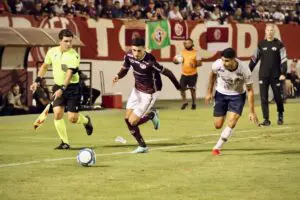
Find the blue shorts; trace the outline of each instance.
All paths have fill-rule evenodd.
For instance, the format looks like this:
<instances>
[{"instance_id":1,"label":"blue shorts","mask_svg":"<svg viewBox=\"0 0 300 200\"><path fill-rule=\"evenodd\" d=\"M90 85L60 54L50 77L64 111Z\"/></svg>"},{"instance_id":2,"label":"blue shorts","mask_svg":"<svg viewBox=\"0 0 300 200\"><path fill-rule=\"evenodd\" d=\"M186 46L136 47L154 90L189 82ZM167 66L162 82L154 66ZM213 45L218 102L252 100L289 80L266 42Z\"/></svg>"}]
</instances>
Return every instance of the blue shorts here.
<instances>
[{"instance_id":1,"label":"blue shorts","mask_svg":"<svg viewBox=\"0 0 300 200\"><path fill-rule=\"evenodd\" d=\"M214 114L213 112L214 117L218 117L225 116L227 112L228 111L236 113L240 115L242 114L243 108L245 104L246 97L246 93L241 94L237 95L226 95L222 94L217 91L216 90L215 97L215 101L214 110Z\"/></svg>"}]
</instances>

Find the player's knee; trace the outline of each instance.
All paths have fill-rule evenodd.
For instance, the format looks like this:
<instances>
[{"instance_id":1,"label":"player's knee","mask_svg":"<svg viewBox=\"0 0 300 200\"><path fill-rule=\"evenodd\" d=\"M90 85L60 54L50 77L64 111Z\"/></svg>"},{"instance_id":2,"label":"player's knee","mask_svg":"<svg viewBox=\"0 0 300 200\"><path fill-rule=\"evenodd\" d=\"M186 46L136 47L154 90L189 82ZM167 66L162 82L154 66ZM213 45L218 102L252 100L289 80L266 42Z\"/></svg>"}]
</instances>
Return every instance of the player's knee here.
<instances>
[{"instance_id":1,"label":"player's knee","mask_svg":"<svg viewBox=\"0 0 300 200\"><path fill-rule=\"evenodd\" d=\"M216 129L221 129L223 125L223 123L221 122L215 122L214 125Z\"/></svg>"},{"instance_id":2,"label":"player's knee","mask_svg":"<svg viewBox=\"0 0 300 200\"><path fill-rule=\"evenodd\" d=\"M69 116L68 119L69 122L73 123L77 123L78 119L78 118L73 116Z\"/></svg>"},{"instance_id":3,"label":"player's knee","mask_svg":"<svg viewBox=\"0 0 300 200\"><path fill-rule=\"evenodd\" d=\"M63 118L63 114L61 113L54 113L54 120L59 120Z\"/></svg>"},{"instance_id":4,"label":"player's knee","mask_svg":"<svg viewBox=\"0 0 300 200\"><path fill-rule=\"evenodd\" d=\"M138 122L138 121L134 119L130 119L128 120L131 126L136 126Z\"/></svg>"}]
</instances>

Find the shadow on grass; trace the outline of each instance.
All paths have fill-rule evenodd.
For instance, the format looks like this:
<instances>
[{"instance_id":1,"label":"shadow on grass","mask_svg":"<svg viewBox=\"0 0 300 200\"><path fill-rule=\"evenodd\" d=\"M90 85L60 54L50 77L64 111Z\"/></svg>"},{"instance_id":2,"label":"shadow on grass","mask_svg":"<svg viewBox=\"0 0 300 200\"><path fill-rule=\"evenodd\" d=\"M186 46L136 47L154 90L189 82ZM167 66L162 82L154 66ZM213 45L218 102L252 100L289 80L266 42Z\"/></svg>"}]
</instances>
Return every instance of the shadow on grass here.
<instances>
[{"instance_id":1,"label":"shadow on grass","mask_svg":"<svg viewBox=\"0 0 300 200\"><path fill-rule=\"evenodd\" d=\"M300 150L286 150L280 151L276 150L278 151L268 152L262 152L252 154L254 155L281 155L296 154L300 154Z\"/></svg>"},{"instance_id":2,"label":"shadow on grass","mask_svg":"<svg viewBox=\"0 0 300 200\"><path fill-rule=\"evenodd\" d=\"M153 147L170 146L177 146L186 145L186 143L152 143L148 145L150 148ZM136 144L128 144L124 145L121 144L117 145L105 145L101 147L108 148L120 148L135 147L138 145Z\"/></svg>"},{"instance_id":3,"label":"shadow on grass","mask_svg":"<svg viewBox=\"0 0 300 200\"><path fill-rule=\"evenodd\" d=\"M165 151L163 152L178 153L195 153L206 152L210 152L213 150L211 149L195 149L191 150L171 150ZM254 151L268 151L273 149L225 149L221 152L239 151L244 151L242 152L251 151L249 152Z\"/></svg>"}]
</instances>

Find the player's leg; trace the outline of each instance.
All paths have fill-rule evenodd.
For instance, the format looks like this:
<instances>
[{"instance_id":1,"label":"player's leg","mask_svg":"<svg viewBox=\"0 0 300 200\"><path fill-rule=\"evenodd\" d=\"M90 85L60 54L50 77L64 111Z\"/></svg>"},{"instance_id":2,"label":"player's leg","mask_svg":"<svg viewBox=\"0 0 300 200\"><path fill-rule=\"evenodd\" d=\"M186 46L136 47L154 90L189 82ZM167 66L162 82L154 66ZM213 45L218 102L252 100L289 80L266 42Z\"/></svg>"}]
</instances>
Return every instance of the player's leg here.
<instances>
[{"instance_id":1,"label":"player's leg","mask_svg":"<svg viewBox=\"0 0 300 200\"><path fill-rule=\"evenodd\" d=\"M54 120L54 124L58 134L61 140L62 141L60 145L55 148L56 149L70 149L70 147L67 132L65 120L63 118L65 106L66 104L65 96L64 93L61 97L57 98L53 101L53 106ZM52 91L53 89L53 93L57 91L59 88L59 86L55 85L54 85Z\"/></svg>"},{"instance_id":2,"label":"player's leg","mask_svg":"<svg viewBox=\"0 0 300 200\"><path fill-rule=\"evenodd\" d=\"M54 124L57 132L61 140L62 141L60 145L55 148L56 149L70 149L68 137L67 133L66 124L63 118L64 112L64 107L62 106L58 106L54 103L58 103L57 102L55 99L53 106L54 120Z\"/></svg>"},{"instance_id":3,"label":"player's leg","mask_svg":"<svg viewBox=\"0 0 300 200\"><path fill-rule=\"evenodd\" d=\"M271 123L269 119L269 102L268 98L269 86L269 82L268 78L260 78L259 81L259 86L261 102L261 106L264 120L261 124L260 122L260 126L270 126Z\"/></svg>"},{"instance_id":4,"label":"player's leg","mask_svg":"<svg viewBox=\"0 0 300 200\"><path fill-rule=\"evenodd\" d=\"M187 88L187 77L184 75L182 75L180 79L181 91L180 91L183 103L181 107L181 110L183 110L187 107L188 103L186 97L186 92L185 92Z\"/></svg>"},{"instance_id":5,"label":"player's leg","mask_svg":"<svg viewBox=\"0 0 300 200\"><path fill-rule=\"evenodd\" d=\"M128 99L126 107L125 119L124 119L127 126L129 130L132 135L136 140L139 145L139 147L132 153L143 153L148 151L148 149L142 136L139 129L138 125L137 125L141 117L134 114L133 112L135 108L139 105L141 98L139 93L134 87ZM139 152L134 152L137 151Z\"/></svg>"},{"instance_id":6,"label":"player's leg","mask_svg":"<svg viewBox=\"0 0 300 200\"><path fill-rule=\"evenodd\" d=\"M284 108L283 97L281 89L281 82L277 79L273 78L272 80L271 78L271 87L274 94L274 99L276 103L277 107L278 117L278 122L277 120L278 125L282 125L283 123L283 116Z\"/></svg>"},{"instance_id":7,"label":"player's leg","mask_svg":"<svg viewBox=\"0 0 300 200\"><path fill-rule=\"evenodd\" d=\"M87 135L92 135L93 131L93 126L91 120L92 119L88 116L85 116L80 113L79 114L80 100L80 89L79 84L70 84L67 89L66 92L68 96L67 102L68 118L69 122L73 123L82 124L83 124L86 130Z\"/></svg>"},{"instance_id":8,"label":"player's leg","mask_svg":"<svg viewBox=\"0 0 300 200\"><path fill-rule=\"evenodd\" d=\"M232 134L234 128L240 116L239 114L232 112L227 112L227 121L228 119L227 125L223 130L221 133L220 137L218 141L214 147L213 149L214 149L212 153L214 154L212 155L219 155L220 153L220 151L224 143L226 143ZM225 119L221 119L219 120L224 122L223 120ZM220 122L218 123L221 124ZM218 127L220 127L219 125Z\"/></svg>"},{"instance_id":9,"label":"player's leg","mask_svg":"<svg viewBox=\"0 0 300 200\"><path fill-rule=\"evenodd\" d=\"M196 74L194 75L189 77L188 84L190 89L192 100L192 105L191 109L195 110L196 108L196 86L197 82L198 74Z\"/></svg>"},{"instance_id":10,"label":"player's leg","mask_svg":"<svg viewBox=\"0 0 300 200\"><path fill-rule=\"evenodd\" d=\"M158 112L157 110L151 110L155 102L159 95L159 92L156 92L152 94L141 93L140 95L141 97L141 103L136 107L134 111L136 114L141 116L141 118L138 123L138 125L144 124L150 120L151 120L154 126L154 129L157 130L160 128L160 122Z\"/></svg>"},{"instance_id":11,"label":"player's leg","mask_svg":"<svg viewBox=\"0 0 300 200\"><path fill-rule=\"evenodd\" d=\"M223 104L227 104L222 106L219 105L217 109L221 110L220 111L215 113L215 127L217 128L221 128L224 122L225 118L221 115L222 113L222 107L224 108L223 112L224 112L226 108L227 112L227 115L226 113L227 119L227 125L223 130L218 141L214 147L212 153L214 155L220 155L220 151L224 143L227 142L231 135L232 135L233 129L236 125L237 122L239 118L242 113L246 98L246 93L239 95L221 95L221 99L220 97L219 100L222 100ZM220 116L216 116L219 112Z\"/></svg>"},{"instance_id":12,"label":"player's leg","mask_svg":"<svg viewBox=\"0 0 300 200\"><path fill-rule=\"evenodd\" d=\"M214 125L216 129L221 129L223 125L226 118L226 114L228 109L228 101L226 101L225 96L217 91L215 93L214 101L215 99L214 105L214 109L213 113L214 119ZM220 143L222 143L221 136L220 138L215 146L212 151L213 156L214 155L218 155L220 154L220 150L215 147L221 145Z\"/></svg>"}]
</instances>

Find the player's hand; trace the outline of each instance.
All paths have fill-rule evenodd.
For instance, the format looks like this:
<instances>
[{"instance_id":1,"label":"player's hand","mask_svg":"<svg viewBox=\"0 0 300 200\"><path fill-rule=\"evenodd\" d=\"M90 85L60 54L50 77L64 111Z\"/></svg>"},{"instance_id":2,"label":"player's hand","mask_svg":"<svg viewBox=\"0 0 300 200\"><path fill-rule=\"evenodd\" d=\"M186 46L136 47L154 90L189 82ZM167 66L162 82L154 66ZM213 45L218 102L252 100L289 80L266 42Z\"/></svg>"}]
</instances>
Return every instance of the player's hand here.
<instances>
[{"instance_id":1,"label":"player's hand","mask_svg":"<svg viewBox=\"0 0 300 200\"><path fill-rule=\"evenodd\" d=\"M173 63L175 64L179 64L178 59L177 61L176 57L173 58Z\"/></svg>"},{"instance_id":2,"label":"player's hand","mask_svg":"<svg viewBox=\"0 0 300 200\"><path fill-rule=\"evenodd\" d=\"M38 86L38 83L34 82L30 87L30 90L34 93L36 90Z\"/></svg>"},{"instance_id":3,"label":"player's hand","mask_svg":"<svg viewBox=\"0 0 300 200\"><path fill-rule=\"evenodd\" d=\"M254 112L250 112L249 115L249 120L251 121L256 125L258 125L258 119L255 113Z\"/></svg>"},{"instance_id":4,"label":"player's hand","mask_svg":"<svg viewBox=\"0 0 300 200\"><path fill-rule=\"evenodd\" d=\"M29 108L27 106L23 106L23 108L25 111L29 111Z\"/></svg>"},{"instance_id":5,"label":"player's hand","mask_svg":"<svg viewBox=\"0 0 300 200\"><path fill-rule=\"evenodd\" d=\"M191 62L190 65L192 68L196 68L197 66L195 63Z\"/></svg>"},{"instance_id":6,"label":"player's hand","mask_svg":"<svg viewBox=\"0 0 300 200\"><path fill-rule=\"evenodd\" d=\"M286 79L287 78L283 75L280 75L279 80L282 81Z\"/></svg>"},{"instance_id":7,"label":"player's hand","mask_svg":"<svg viewBox=\"0 0 300 200\"><path fill-rule=\"evenodd\" d=\"M63 92L63 90L61 89L59 89L54 93L53 98L54 96L54 100L62 96Z\"/></svg>"},{"instance_id":8,"label":"player's hand","mask_svg":"<svg viewBox=\"0 0 300 200\"><path fill-rule=\"evenodd\" d=\"M112 81L113 85L117 83L119 79L118 75L116 75L113 79Z\"/></svg>"},{"instance_id":9,"label":"player's hand","mask_svg":"<svg viewBox=\"0 0 300 200\"><path fill-rule=\"evenodd\" d=\"M207 94L205 98L205 104L208 104L212 102L212 94Z\"/></svg>"}]
</instances>

